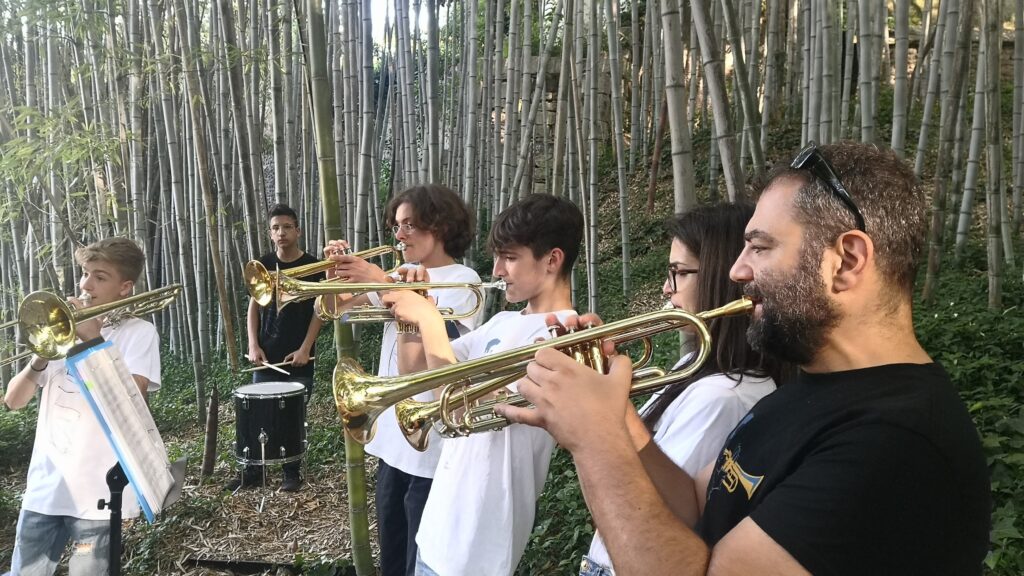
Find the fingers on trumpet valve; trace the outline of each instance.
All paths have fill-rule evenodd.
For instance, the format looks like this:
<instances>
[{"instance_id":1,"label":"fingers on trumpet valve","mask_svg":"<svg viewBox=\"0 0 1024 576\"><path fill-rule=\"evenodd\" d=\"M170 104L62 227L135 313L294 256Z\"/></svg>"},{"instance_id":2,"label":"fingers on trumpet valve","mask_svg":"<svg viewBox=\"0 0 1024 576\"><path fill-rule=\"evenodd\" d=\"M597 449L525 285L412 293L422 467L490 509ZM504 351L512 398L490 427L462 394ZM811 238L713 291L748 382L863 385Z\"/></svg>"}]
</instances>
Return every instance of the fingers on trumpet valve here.
<instances>
[{"instance_id":1,"label":"fingers on trumpet valve","mask_svg":"<svg viewBox=\"0 0 1024 576\"><path fill-rule=\"evenodd\" d=\"M566 347L563 352L572 357L577 361L603 373L607 368L606 358L616 353L614 342L603 340L599 342L586 342ZM549 314L546 318L547 328L551 338L555 338L581 330L590 329L602 325L603 321L596 314L588 313L583 315L566 317L562 322L555 314Z\"/></svg>"},{"instance_id":2,"label":"fingers on trumpet valve","mask_svg":"<svg viewBox=\"0 0 1024 576\"><path fill-rule=\"evenodd\" d=\"M335 256L339 256L352 253L349 243L345 240L330 240L327 246L324 247L324 254L325 258L331 258Z\"/></svg>"},{"instance_id":3,"label":"fingers on trumpet valve","mask_svg":"<svg viewBox=\"0 0 1024 576\"><path fill-rule=\"evenodd\" d=\"M426 267L419 265L420 266L412 267L400 268L396 273L400 282L411 283L424 283L429 282L429 274Z\"/></svg>"}]
</instances>

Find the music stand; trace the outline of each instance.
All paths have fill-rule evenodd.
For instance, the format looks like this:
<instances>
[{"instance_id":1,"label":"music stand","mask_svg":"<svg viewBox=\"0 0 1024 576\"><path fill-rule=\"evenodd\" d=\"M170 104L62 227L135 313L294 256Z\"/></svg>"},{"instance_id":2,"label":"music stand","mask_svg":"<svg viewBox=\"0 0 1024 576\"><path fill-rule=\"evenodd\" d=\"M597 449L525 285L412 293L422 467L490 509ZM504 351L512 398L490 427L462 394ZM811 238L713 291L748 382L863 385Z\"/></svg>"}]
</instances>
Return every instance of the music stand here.
<instances>
[{"instance_id":1,"label":"music stand","mask_svg":"<svg viewBox=\"0 0 1024 576\"><path fill-rule=\"evenodd\" d=\"M142 511L148 522L153 523L158 512L178 499L184 479L185 463L183 458L171 464L155 423L130 372L113 344L98 338L77 345L69 351L66 363L69 374L77 384L89 404L116 456L118 462L108 471L106 477L111 499L98 501L100 509L110 508L111 524L110 575L120 574L122 494L129 482L133 487Z\"/></svg>"}]
</instances>

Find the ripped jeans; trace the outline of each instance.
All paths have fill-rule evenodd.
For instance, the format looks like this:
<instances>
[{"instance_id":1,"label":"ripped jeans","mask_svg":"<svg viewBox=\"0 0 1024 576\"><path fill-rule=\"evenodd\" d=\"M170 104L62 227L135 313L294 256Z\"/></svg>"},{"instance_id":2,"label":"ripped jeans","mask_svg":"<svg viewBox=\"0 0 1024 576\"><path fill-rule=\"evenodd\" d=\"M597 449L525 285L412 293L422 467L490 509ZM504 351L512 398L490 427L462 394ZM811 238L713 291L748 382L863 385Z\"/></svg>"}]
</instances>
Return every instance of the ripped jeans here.
<instances>
[{"instance_id":1,"label":"ripped jeans","mask_svg":"<svg viewBox=\"0 0 1024 576\"><path fill-rule=\"evenodd\" d=\"M109 521L80 519L67 516L51 516L22 509L18 521L16 538L12 561L12 576L52 576L70 540L72 547L69 566L69 576L91 576L107 574L109 569L110 537Z\"/></svg>"}]
</instances>

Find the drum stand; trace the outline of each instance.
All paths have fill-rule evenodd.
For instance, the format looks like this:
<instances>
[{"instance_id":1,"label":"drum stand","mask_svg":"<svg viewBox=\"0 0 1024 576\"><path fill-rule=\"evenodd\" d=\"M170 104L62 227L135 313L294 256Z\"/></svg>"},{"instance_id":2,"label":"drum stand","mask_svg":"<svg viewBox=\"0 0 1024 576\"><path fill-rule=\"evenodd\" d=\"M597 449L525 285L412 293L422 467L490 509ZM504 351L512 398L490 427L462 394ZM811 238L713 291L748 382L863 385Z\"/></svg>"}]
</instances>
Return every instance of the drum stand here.
<instances>
[{"instance_id":1,"label":"drum stand","mask_svg":"<svg viewBox=\"0 0 1024 576\"><path fill-rule=\"evenodd\" d=\"M265 489L267 484L266 459L266 447L269 437L265 430L261 429L257 439L260 443L261 457L259 461L263 463L258 465L261 469L261 486ZM258 466L251 464L240 462L242 469L240 473L242 481L240 487L245 486L246 473L246 469L251 466ZM243 453L245 460L248 460L249 452L249 446L243 447Z\"/></svg>"},{"instance_id":2,"label":"drum stand","mask_svg":"<svg viewBox=\"0 0 1024 576\"><path fill-rule=\"evenodd\" d=\"M258 439L261 447L261 460L264 464L262 466L262 486L264 490L266 489L267 479L266 450L266 444L269 438L269 437L265 430L261 429Z\"/></svg>"},{"instance_id":3,"label":"drum stand","mask_svg":"<svg viewBox=\"0 0 1024 576\"><path fill-rule=\"evenodd\" d=\"M110 494L109 500L99 499L97 508L102 509L110 509L109 576L120 576L121 570L122 535L121 531L122 523L122 497L124 489L128 484L128 480L120 464L116 463L106 474L106 481Z\"/></svg>"}]
</instances>

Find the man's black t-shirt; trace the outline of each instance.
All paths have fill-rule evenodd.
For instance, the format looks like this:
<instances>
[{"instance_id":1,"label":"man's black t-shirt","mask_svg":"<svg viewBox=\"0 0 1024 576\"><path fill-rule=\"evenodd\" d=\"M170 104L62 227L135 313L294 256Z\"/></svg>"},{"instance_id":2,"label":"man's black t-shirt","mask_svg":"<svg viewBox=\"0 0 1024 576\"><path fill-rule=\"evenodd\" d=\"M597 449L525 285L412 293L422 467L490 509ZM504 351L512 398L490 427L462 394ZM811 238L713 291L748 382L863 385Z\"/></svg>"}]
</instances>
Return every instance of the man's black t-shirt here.
<instances>
[{"instance_id":1,"label":"man's black t-shirt","mask_svg":"<svg viewBox=\"0 0 1024 576\"><path fill-rule=\"evenodd\" d=\"M980 574L987 548L990 519L990 488L987 468L977 431L942 366L899 364L821 375L801 373L798 379L763 399L737 424L715 464L698 532L712 546L747 516L809 571L817 575L909 574L956 575Z\"/></svg>"},{"instance_id":2,"label":"man's black t-shirt","mask_svg":"<svg viewBox=\"0 0 1024 576\"><path fill-rule=\"evenodd\" d=\"M299 348L304 340L314 313L312 299L288 304L279 312L276 301L261 309L259 336L259 343L270 363L282 362L286 356ZM274 251L261 257L259 261L272 273L277 269L283 270L319 261L315 257L305 252L296 260L289 262L281 261ZM314 377L314 361L302 367L287 366L283 367L294 377ZM306 281L319 281L325 277L323 272L300 279ZM310 352L310 357L315 357L315 342ZM288 379L282 374L282 379Z\"/></svg>"}]
</instances>

